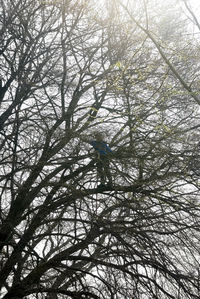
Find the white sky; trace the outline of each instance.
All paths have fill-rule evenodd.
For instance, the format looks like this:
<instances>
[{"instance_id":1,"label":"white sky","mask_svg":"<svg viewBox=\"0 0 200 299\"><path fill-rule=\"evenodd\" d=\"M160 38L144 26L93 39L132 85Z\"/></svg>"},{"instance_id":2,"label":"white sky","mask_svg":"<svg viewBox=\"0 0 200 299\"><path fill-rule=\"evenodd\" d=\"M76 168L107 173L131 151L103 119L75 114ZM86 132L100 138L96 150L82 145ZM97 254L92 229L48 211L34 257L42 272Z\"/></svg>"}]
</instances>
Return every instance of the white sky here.
<instances>
[{"instance_id":1,"label":"white sky","mask_svg":"<svg viewBox=\"0 0 200 299\"><path fill-rule=\"evenodd\" d=\"M200 0L188 0L188 3L191 3L192 7L195 8L195 12L194 10L195 13L199 12L200 14Z\"/></svg>"}]
</instances>

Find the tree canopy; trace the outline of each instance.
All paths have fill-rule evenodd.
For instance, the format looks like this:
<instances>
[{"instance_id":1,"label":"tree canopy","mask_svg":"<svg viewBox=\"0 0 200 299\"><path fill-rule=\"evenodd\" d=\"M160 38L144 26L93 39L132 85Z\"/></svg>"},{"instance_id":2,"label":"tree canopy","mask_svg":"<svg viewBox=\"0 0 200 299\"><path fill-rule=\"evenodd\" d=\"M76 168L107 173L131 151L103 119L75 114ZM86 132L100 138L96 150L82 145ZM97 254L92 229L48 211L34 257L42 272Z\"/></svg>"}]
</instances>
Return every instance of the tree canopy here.
<instances>
[{"instance_id":1,"label":"tree canopy","mask_svg":"<svg viewBox=\"0 0 200 299\"><path fill-rule=\"evenodd\" d=\"M66 298L111 299L136 298L141 299L158 298L191 299L200 297L199 248L200 199L199 194L200 157L199 86L199 41L200 33L199 12L191 0L167 1L146 0L142 1L99 0L0 0L0 158L0 294L3 299L36 298L59 299ZM97 169L98 158L89 141L100 133L112 150L107 166L112 176L112 184L99 185L100 181Z\"/></svg>"}]
</instances>

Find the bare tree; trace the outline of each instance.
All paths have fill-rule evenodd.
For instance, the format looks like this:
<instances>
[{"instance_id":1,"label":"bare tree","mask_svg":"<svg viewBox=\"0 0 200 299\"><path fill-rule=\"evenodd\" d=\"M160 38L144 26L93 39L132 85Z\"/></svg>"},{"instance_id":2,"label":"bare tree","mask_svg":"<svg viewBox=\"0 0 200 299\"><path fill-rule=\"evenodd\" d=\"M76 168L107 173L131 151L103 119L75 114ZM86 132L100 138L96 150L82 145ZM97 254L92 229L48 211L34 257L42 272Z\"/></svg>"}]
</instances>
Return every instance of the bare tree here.
<instances>
[{"instance_id":1,"label":"bare tree","mask_svg":"<svg viewBox=\"0 0 200 299\"><path fill-rule=\"evenodd\" d=\"M1 257L0 264L0 285L2 298L121 298L199 298L199 195L198 172L193 170L198 164L199 109L198 80L196 75L199 69L196 41L180 35L191 32L186 21L185 27L170 28L168 34L166 24L171 16L152 0L149 6L147 1L134 1L134 9L117 1L107 3L81 0L44 1L22 0L2 0L0 21L1 39L0 60L1 78L0 97L1 161L0 180L1 204L0 217L1 221L0 234ZM100 186L97 169L98 158L89 142L95 135L95 131L104 135L113 152L110 158L109 165L113 184ZM172 11L181 15L176 24L184 24L184 15L180 7Z\"/></svg>"}]
</instances>

